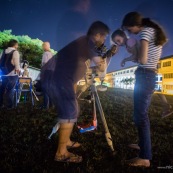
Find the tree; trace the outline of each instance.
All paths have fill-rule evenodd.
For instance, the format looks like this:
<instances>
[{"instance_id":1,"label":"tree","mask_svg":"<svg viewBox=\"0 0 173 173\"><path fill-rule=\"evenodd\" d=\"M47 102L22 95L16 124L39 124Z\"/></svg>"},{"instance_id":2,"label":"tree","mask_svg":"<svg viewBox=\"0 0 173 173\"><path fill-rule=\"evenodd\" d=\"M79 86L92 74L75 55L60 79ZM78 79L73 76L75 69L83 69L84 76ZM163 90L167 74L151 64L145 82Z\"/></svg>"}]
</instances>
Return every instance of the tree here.
<instances>
[{"instance_id":1,"label":"tree","mask_svg":"<svg viewBox=\"0 0 173 173\"><path fill-rule=\"evenodd\" d=\"M16 39L19 43L19 50L21 57L22 60L26 60L31 64L29 65L37 68L40 68L41 60L43 52L42 47L42 43L44 42L38 39L39 38L33 39L26 35L22 35L16 36L12 34L12 30L5 30L2 32L0 32L0 53L1 53L3 49L7 48L8 43L10 40L11 39ZM54 55L57 52L52 49L51 50Z\"/></svg>"},{"instance_id":2,"label":"tree","mask_svg":"<svg viewBox=\"0 0 173 173\"><path fill-rule=\"evenodd\" d=\"M2 50L6 48L9 41L9 40L13 38L14 39L16 39L16 36L14 36L11 34L12 30L5 30L2 32L0 32L0 52L2 52Z\"/></svg>"},{"instance_id":3,"label":"tree","mask_svg":"<svg viewBox=\"0 0 173 173\"><path fill-rule=\"evenodd\" d=\"M135 79L134 78L130 77L129 80L130 88L133 83L134 85Z\"/></svg>"},{"instance_id":4,"label":"tree","mask_svg":"<svg viewBox=\"0 0 173 173\"><path fill-rule=\"evenodd\" d=\"M131 77L130 78L126 78L121 80L121 84L122 82L125 86L126 84L126 88L127 90L127 86L130 85L131 86L134 82L135 79Z\"/></svg>"}]
</instances>

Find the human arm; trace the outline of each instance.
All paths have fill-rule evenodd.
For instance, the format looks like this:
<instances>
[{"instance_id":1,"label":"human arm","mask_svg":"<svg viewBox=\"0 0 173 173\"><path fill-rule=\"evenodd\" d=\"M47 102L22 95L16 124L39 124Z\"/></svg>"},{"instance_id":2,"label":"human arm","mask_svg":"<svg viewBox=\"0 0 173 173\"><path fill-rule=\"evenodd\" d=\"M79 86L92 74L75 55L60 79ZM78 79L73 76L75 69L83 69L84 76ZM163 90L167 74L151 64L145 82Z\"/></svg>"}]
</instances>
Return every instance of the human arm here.
<instances>
[{"instance_id":1,"label":"human arm","mask_svg":"<svg viewBox=\"0 0 173 173\"><path fill-rule=\"evenodd\" d=\"M117 45L112 45L112 47L108 50L106 52L102 57L103 59L107 58L110 62L110 58L115 55L118 50L118 49Z\"/></svg>"},{"instance_id":2,"label":"human arm","mask_svg":"<svg viewBox=\"0 0 173 173\"><path fill-rule=\"evenodd\" d=\"M107 68L108 64L107 63L106 58L104 59L100 56L96 56L94 57L93 57L92 61L93 59L93 61L96 66L95 65L95 70L99 71L100 72L104 72Z\"/></svg>"},{"instance_id":3,"label":"human arm","mask_svg":"<svg viewBox=\"0 0 173 173\"><path fill-rule=\"evenodd\" d=\"M126 62L129 61L137 62L136 59L136 55L132 55L128 57L123 59L121 62L121 66L124 67Z\"/></svg>"},{"instance_id":4,"label":"human arm","mask_svg":"<svg viewBox=\"0 0 173 173\"><path fill-rule=\"evenodd\" d=\"M20 56L18 51L14 51L12 61L13 59L13 63L12 63L15 67L15 73L19 75L20 73Z\"/></svg>"},{"instance_id":5,"label":"human arm","mask_svg":"<svg viewBox=\"0 0 173 173\"><path fill-rule=\"evenodd\" d=\"M136 39L132 38L128 39L126 46L126 50L131 54L129 57L125 58L121 61L121 66L123 67L127 61L138 62L139 50L139 44Z\"/></svg>"},{"instance_id":6,"label":"human arm","mask_svg":"<svg viewBox=\"0 0 173 173\"><path fill-rule=\"evenodd\" d=\"M148 41L144 40L141 40L140 43L141 47L140 45L140 52L138 62L141 64L146 64L148 60L148 43L149 45Z\"/></svg>"},{"instance_id":7,"label":"human arm","mask_svg":"<svg viewBox=\"0 0 173 173\"><path fill-rule=\"evenodd\" d=\"M142 39L141 41L140 39L140 47L138 46L136 50L134 50L132 55L130 57L126 58L126 61L132 60L131 61L140 63L141 64L146 64L148 60L148 52L149 42L146 40Z\"/></svg>"},{"instance_id":8,"label":"human arm","mask_svg":"<svg viewBox=\"0 0 173 173\"><path fill-rule=\"evenodd\" d=\"M99 56L93 58L93 62L95 63L97 67L100 72L104 72L107 68L109 64L111 57L115 55L118 49L116 45L112 45L112 47L103 54Z\"/></svg>"},{"instance_id":9,"label":"human arm","mask_svg":"<svg viewBox=\"0 0 173 173\"><path fill-rule=\"evenodd\" d=\"M155 30L152 28L147 28L149 27L145 28L144 28L140 34L140 42L139 57L139 63L142 64L146 64L148 61L148 56L149 44L152 40L153 39L155 38Z\"/></svg>"}]
</instances>

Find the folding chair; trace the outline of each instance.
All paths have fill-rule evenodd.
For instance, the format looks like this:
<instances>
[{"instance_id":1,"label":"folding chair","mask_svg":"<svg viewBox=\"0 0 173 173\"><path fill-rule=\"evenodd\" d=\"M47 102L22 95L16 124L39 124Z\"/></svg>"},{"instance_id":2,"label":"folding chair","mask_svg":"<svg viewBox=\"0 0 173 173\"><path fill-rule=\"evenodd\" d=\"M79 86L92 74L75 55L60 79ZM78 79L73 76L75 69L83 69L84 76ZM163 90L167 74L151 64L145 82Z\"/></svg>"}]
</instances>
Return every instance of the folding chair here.
<instances>
[{"instance_id":1,"label":"folding chair","mask_svg":"<svg viewBox=\"0 0 173 173\"><path fill-rule=\"evenodd\" d=\"M34 94L33 92L32 79L27 77L19 77L16 87L16 106L17 108L17 104L20 102L20 98L23 91L24 93L24 103L26 103L27 93L29 92L31 97L32 105L33 107L34 105L34 101L33 94Z\"/></svg>"}]
</instances>

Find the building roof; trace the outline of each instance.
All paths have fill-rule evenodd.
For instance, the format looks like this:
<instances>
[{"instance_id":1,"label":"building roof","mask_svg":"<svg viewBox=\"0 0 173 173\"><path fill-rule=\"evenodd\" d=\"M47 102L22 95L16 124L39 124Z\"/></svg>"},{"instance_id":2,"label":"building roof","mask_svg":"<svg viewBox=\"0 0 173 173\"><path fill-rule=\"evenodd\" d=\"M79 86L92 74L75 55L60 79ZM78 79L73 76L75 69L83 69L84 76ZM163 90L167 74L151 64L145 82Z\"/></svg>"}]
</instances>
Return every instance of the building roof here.
<instances>
[{"instance_id":1,"label":"building roof","mask_svg":"<svg viewBox=\"0 0 173 173\"><path fill-rule=\"evenodd\" d=\"M116 70L109 72L107 74L119 71L125 70L131 68L139 66L137 65L132 65L134 66L130 66Z\"/></svg>"},{"instance_id":2,"label":"building roof","mask_svg":"<svg viewBox=\"0 0 173 173\"><path fill-rule=\"evenodd\" d=\"M170 59L168 58L173 58L173 55L169 55L169 56L164 57L159 60L161 60Z\"/></svg>"}]
</instances>

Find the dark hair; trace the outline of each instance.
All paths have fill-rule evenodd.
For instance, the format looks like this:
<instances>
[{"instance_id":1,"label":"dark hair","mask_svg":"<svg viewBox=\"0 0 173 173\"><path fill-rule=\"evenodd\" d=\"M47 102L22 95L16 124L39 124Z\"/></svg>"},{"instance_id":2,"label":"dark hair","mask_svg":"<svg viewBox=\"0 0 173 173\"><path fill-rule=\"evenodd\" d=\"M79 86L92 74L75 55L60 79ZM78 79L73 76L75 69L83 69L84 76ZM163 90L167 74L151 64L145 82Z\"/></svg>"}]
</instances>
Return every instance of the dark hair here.
<instances>
[{"instance_id":1,"label":"dark hair","mask_svg":"<svg viewBox=\"0 0 173 173\"><path fill-rule=\"evenodd\" d=\"M103 34L109 34L110 30L108 26L102 22L101 21L97 21L93 23L92 23L88 30L87 35L88 36L96 35L98 33L105 35Z\"/></svg>"},{"instance_id":2,"label":"dark hair","mask_svg":"<svg viewBox=\"0 0 173 173\"><path fill-rule=\"evenodd\" d=\"M11 39L8 44L8 47L13 47L19 42L17 40Z\"/></svg>"},{"instance_id":3,"label":"dark hair","mask_svg":"<svg viewBox=\"0 0 173 173\"><path fill-rule=\"evenodd\" d=\"M156 46L160 45L164 45L162 44L166 43L167 39L165 34L162 28L155 22L150 20L150 18L143 18L141 14L137 12L131 12L127 14L126 14L123 20L122 25L123 29L125 27L142 26L146 26L149 27L154 28L156 32L155 37L155 44Z\"/></svg>"},{"instance_id":4,"label":"dark hair","mask_svg":"<svg viewBox=\"0 0 173 173\"><path fill-rule=\"evenodd\" d=\"M119 35L120 36L126 38L127 37L124 31L120 29L115 30L112 34L111 37L112 41L113 40L115 36Z\"/></svg>"},{"instance_id":5,"label":"dark hair","mask_svg":"<svg viewBox=\"0 0 173 173\"><path fill-rule=\"evenodd\" d=\"M22 67L24 70L24 68L27 64L29 67L29 63L26 59L25 61L24 59Z\"/></svg>"}]
</instances>

